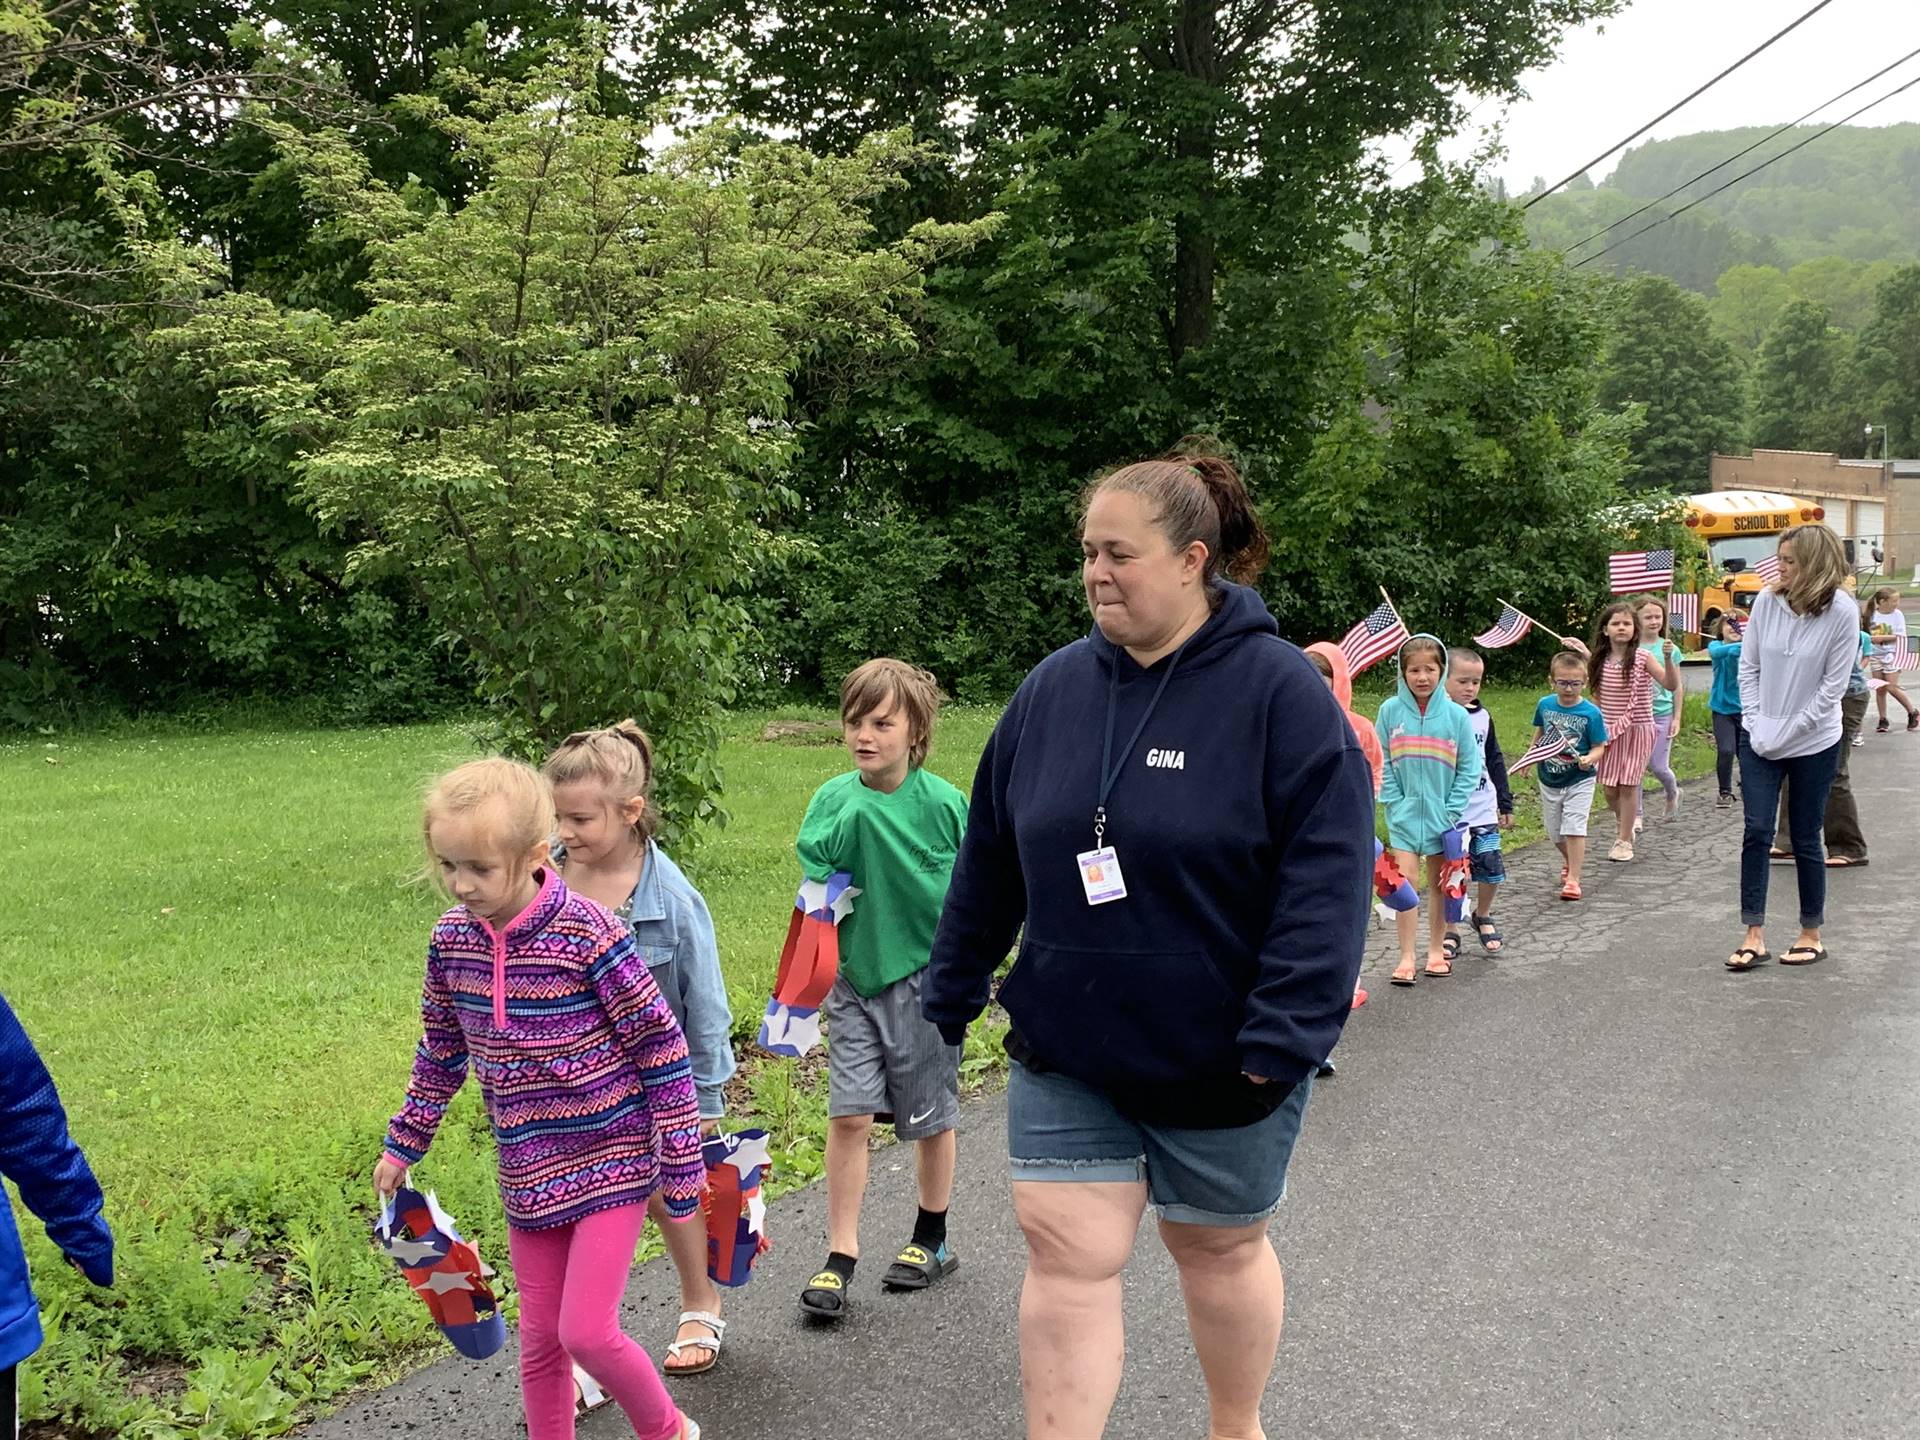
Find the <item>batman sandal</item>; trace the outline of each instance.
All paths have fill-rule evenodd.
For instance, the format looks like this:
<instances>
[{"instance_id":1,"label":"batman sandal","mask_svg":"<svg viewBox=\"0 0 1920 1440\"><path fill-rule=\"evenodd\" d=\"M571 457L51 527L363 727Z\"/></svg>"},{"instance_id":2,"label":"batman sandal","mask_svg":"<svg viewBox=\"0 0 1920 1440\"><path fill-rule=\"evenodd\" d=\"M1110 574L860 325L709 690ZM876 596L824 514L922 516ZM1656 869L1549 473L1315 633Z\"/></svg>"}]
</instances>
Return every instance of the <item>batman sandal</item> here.
<instances>
[{"instance_id":1,"label":"batman sandal","mask_svg":"<svg viewBox=\"0 0 1920 1440\"><path fill-rule=\"evenodd\" d=\"M839 1273L831 1269L823 1269L812 1276L801 1293L799 1303L803 1312L815 1318L828 1321L839 1321L846 1311L845 1289L846 1282Z\"/></svg>"},{"instance_id":2,"label":"batman sandal","mask_svg":"<svg viewBox=\"0 0 1920 1440\"><path fill-rule=\"evenodd\" d=\"M912 1242L903 1248L882 1278L882 1285L889 1290L905 1291L925 1289L957 1268L958 1261L944 1240L935 1251Z\"/></svg>"}]
</instances>

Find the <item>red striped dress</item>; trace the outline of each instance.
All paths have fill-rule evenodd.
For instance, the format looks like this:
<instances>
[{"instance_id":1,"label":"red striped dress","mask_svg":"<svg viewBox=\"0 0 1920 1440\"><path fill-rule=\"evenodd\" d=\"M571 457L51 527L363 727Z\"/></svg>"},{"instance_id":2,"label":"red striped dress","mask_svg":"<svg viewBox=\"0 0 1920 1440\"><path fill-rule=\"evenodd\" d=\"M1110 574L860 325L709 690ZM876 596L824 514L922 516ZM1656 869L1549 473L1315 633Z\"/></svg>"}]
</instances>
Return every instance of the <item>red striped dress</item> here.
<instances>
[{"instance_id":1,"label":"red striped dress","mask_svg":"<svg viewBox=\"0 0 1920 1440\"><path fill-rule=\"evenodd\" d=\"M1606 786L1639 786L1648 766L1656 737L1652 708L1653 673L1648 656L1637 650L1631 655L1630 668L1623 674L1621 665L1610 650L1604 662L1597 701L1607 724L1609 741L1598 768L1599 783Z\"/></svg>"}]
</instances>

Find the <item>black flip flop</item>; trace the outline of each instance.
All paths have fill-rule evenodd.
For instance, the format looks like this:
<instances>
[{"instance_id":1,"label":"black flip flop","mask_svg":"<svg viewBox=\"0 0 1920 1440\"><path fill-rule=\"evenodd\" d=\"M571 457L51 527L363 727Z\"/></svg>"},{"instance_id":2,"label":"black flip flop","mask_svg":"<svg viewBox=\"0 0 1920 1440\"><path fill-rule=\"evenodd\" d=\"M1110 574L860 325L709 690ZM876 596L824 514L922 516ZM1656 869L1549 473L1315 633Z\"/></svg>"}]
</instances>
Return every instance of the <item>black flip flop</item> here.
<instances>
[{"instance_id":1,"label":"black flip flop","mask_svg":"<svg viewBox=\"0 0 1920 1440\"><path fill-rule=\"evenodd\" d=\"M800 1295L799 1304L803 1312L814 1318L830 1321L839 1321L845 1314L845 1282L839 1274L832 1270L824 1269L812 1276Z\"/></svg>"},{"instance_id":2,"label":"black flip flop","mask_svg":"<svg viewBox=\"0 0 1920 1440\"><path fill-rule=\"evenodd\" d=\"M1802 966L1816 963L1827 958L1827 953L1823 947L1797 945L1782 954L1779 963L1788 966ZM1802 959L1794 959L1795 954L1807 957Z\"/></svg>"},{"instance_id":3,"label":"black flip flop","mask_svg":"<svg viewBox=\"0 0 1920 1440\"><path fill-rule=\"evenodd\" d=\"M1405 988L1412 988L1417 983L1418 971L1412 976L1402 977L1397 974L1390 975L1389 983L1395 986Z\"/></svg>"},{"instance_id":4,"label":"black flip flop","mask_svg":"<svg viewBox=\"0 0 1920 1440\"><path fill-rule=\"evenodd\" d=\"M1752 969L1772 959L1770 952L1743 946L1736 950L1724 964L1730 971L1743 972ZM1747 957L1743 963L1736 963L1736 959L1742 956Z\"/></svg>"},{"instance_id":5,"label":"black flip flop","mask_svg":"<svg viewBox=\"0 0 1920 1440\"><path fill-rule=\"evenodd\" d=\"M1860 868L1868 865L1869 861L1866 857L1856 858L1837 856L1831 856L1825 861L1827 868L1834 869Z\"/></svg>"}]
</instances>

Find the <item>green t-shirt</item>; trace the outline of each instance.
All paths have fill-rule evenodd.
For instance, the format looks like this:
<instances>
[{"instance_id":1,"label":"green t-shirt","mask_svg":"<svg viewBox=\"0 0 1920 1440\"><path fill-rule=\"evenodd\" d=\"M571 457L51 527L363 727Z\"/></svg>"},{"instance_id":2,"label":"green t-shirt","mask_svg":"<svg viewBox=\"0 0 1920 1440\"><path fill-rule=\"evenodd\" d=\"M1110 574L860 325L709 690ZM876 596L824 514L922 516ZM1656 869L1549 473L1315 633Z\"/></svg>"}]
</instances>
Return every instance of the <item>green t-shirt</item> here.
<instances>
[{"instance_id":1,"label":"green t-shirt","mask_svg":"<svg viewBox=\"0 0 1920 1440\"><path fill-rule=\"evenodd\" d=\"M1663 637L1654 642L1641 644L1638 648L1649 657L1650 665L1661 667L1670 652L1677 662L1684 653L1676 643L1670 639ZM1656 681L1651 684L1652 715L1657 719L1670 715L1673 711L1675 700L1674 692L1665 688Z\"/></svg>"},{"instance_id":2,"label":"green t-shirt","mask_svg":"<svg viewBox=\"0 0 1920 1440\"><path fill-rule=\"evenodd\" d=\"M846 871L860 891L839 927L840 972L862 996L871 996L926 967L967 817L967 800L955 786L917 767L894 793L886 794L866 786L856 770L825 783L811 799L795 843L805 877L823 881L835 872Z\"/></svg>"}]
</instances>

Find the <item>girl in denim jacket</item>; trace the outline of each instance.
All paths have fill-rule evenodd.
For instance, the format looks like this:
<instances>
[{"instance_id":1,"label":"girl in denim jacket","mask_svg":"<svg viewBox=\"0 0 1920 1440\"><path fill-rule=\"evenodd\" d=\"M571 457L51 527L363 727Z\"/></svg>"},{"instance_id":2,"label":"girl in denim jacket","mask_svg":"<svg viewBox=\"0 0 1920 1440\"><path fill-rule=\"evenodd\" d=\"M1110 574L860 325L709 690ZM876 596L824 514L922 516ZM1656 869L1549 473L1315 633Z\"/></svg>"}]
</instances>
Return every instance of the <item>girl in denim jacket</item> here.
<instances>
[{"instance_id":1,"label":"girl in denim jacket","mask_svg":"<svg viewBox=\"0 0 1920 1440\"><path fill-rule=\"evenodd\" d=\"M554 787L557 833L552 855L571 889L600 903L631 928L636 945L687 1038L704 1131L715 1134L724 1111L724 1085L737 1067L731 1044L732 1019L711 917L704 899L654 840L655 818L650 801L653 760L651 741L633 720L568 736L543 767ZM708 1276L706 1242L703 1229L660 1225L680 1281L684 1309L664 1367L669 1376L708 1370L717 1362L724 1330L719 1290Z\"/></svg>"}]
</instances>

